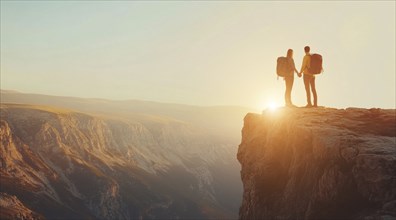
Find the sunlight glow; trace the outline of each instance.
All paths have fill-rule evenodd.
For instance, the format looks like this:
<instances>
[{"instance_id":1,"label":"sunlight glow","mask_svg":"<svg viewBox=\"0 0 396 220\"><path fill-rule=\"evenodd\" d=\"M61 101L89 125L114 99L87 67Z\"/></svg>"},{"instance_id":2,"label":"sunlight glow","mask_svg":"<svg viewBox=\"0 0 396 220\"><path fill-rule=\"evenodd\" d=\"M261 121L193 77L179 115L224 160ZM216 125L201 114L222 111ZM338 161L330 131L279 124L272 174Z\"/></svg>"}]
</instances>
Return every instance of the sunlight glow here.
<instances>
[{"instance_id":1,"label":"sunlight glow","mask_svg":"<svg viewBox=\"0 0 396 220\"><path fill-rule=\"evenodd\" d=\"M267 105L267 109L272 110L270 111L275 111L276 110L280 107L277 103L273 102L269 102Z\"/></svg>"}]
</instances>

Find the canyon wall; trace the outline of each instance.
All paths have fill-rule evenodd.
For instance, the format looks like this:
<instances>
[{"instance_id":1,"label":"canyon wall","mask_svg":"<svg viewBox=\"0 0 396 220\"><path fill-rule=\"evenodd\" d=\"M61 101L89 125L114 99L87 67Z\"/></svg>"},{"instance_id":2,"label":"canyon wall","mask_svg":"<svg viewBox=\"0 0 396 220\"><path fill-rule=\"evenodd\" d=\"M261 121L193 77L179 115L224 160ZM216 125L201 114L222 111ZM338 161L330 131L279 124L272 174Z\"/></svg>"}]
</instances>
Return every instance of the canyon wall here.
<instances>
[{"instance_id":1,"label":"canyon wall","mask_svg":"<svg viewBox=\"0 0 396 220\"><path fill-rule=\"evenodd\" d=\"M2 103L0 110L0 216L12 219L38 218L51 219L61 218L70 219L186 219L195 218L204 219L217 218L236 219L241 197L241 184L238 173L239 167L235 157L237 147L187 122L165 117L146 116L144 122L116 114L90 114L56 107Z\"/></svg>"}]
</instances>

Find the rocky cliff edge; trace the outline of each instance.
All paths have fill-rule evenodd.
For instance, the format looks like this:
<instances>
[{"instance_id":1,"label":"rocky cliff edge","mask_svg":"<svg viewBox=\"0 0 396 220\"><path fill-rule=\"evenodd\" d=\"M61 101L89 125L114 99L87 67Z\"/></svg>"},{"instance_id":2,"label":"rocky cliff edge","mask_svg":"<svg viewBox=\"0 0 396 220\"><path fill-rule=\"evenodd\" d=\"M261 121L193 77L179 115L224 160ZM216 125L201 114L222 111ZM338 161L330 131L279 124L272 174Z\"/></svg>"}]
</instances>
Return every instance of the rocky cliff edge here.
<instances>
[{"instance_id":1,"label":"rocky cliff edge","mask_svg":"<svg viewBox=\"0 0 396 220\"><path fill-rule=\"evenodd\" d=\"M240 210L240 219L392 219L396 219L396 110L370 109L359 109L355 108L341 109L320 108L312 109L285 109L273 111L265 111L262 115L249 113L244 119L244 126L242 132L242 138L237 157L241 164L241 176L244 187L243 201Z\"/></svg>"}]
</instances>

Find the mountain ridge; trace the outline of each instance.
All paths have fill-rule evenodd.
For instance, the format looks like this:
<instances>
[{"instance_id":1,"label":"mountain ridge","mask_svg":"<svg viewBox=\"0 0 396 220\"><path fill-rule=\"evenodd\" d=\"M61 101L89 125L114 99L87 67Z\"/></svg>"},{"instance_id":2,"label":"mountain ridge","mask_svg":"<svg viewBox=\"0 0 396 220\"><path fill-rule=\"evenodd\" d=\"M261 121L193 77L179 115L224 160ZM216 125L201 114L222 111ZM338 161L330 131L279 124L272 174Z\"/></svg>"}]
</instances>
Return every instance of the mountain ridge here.
<instances>
[{"instance_id":1,"label":"mountain ridge","mask_svg":"<svg viewBox=\"0 0 396 220\"><path fill-rule=\"evenodd\" d=\"M248 112L254 111L248 108L231 107L200 107L177 104L161 104L153 102L145 101L129 102L108 100L104 102L81 98L69 97L63 97L31 94L19 93L8 93L0 92L1 103L29 104L34 105L58 107L64 109L70 109L91 114L106 115L115 115L127 119L140 120L143 124L146 120L150 122L150 117L170 118L192 124L197 127L207 130L212 134L219 136L223 136L225 140L230 140L236 144L240 141L240 129L242 125L242 118Z\"/></svg>"},{"instance_id":2,"label":"mountain ridge","mask_svg":"<svg viewBox=\"0 0 396 220\"><path fill-rule=\"evenodd\" d=\"M21 94L34 96L38 96L55 98L60 99L72 99L89 101L106 102L127 102L148 103L165 105L174 106L181 106L199 108L236 108L253 109L253 108L245 106L228 104L222 105L203 105L185 104L181 103L165 102L149 100L131 99L125 99L119 100L103 98L83 97L68 96L58 95L51 95L39 93L28 93L22 92L15 90L8 90L0 89L0 93L9 94Z\"/></svg>"}]
</instances>

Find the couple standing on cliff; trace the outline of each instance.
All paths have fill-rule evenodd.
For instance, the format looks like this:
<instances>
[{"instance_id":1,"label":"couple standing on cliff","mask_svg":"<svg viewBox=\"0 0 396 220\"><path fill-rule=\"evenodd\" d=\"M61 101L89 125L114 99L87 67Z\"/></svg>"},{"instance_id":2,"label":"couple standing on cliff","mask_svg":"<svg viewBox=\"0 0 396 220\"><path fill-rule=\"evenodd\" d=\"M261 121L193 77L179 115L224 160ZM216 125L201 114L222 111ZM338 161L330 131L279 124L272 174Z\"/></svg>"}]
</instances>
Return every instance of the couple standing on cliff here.
<instances>
[{"instance_id":1,"label":"couple standing on cliff","mask_svg":"<svg viewBox=\"0 0 396 220\"><path fill-rule=\"evenodd\" d=\"M297 71L293 58L293 50L291 49L287 50L287 55L285 61L288 67L283 77L285 81L286 86L285 97L285 103L287 107L296 107L291 100L291 93L293 85L294 79L294 71L300 78L304 73L303 77L307 99L307 105L304 107L317 107L317 94L315 84L315 74L319 74L322 70L322 60L321 56L317 54L311 55L309 45L304 47L305 54L301 68L300 72ZM311 100L311 90L313 95L313 106ZM315 63L320 62L320 68L319 64ZM279 64L279 58L278 60L278 66ZM317 58L319 61L316 61ZM315 61L312 60L315 59Z\"/></svg>"}]
</instances>

